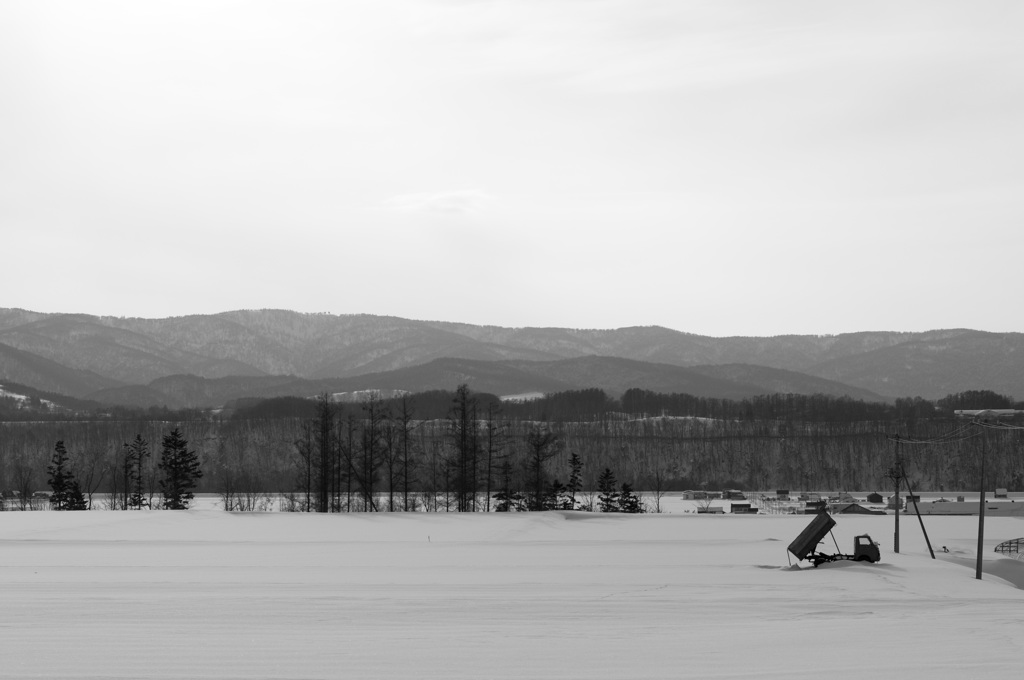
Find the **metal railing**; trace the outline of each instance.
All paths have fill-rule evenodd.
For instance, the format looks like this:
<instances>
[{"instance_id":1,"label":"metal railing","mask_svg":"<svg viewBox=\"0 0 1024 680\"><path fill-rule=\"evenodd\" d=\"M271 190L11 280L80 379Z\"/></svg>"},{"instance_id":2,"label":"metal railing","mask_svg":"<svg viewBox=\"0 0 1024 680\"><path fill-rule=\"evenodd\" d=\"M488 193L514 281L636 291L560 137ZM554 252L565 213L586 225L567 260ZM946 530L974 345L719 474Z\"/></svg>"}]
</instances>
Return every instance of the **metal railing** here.
<instances>
[{"instance_id":1,"label":"metal railing","mask_svg":"<svg viewBox=\"0 0 1024 680\"><path fill-rule=\"evenodd\" d=\"M998 553L1010 556L1017 556L1018 560L1024 558L1024 551L1021 550L1024 548L1024 538L1018 538L1005 541L996 546L994 551Z\"/></svg>"}]
</instances>

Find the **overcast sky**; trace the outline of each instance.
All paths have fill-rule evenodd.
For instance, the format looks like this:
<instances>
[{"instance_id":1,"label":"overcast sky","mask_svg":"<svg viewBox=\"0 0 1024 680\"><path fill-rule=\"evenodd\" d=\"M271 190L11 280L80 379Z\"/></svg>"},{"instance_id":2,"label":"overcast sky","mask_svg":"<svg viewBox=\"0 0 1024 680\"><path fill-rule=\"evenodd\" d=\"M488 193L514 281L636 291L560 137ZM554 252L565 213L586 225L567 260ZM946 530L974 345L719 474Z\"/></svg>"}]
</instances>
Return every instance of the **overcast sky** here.
<instances>
[{"instance_id":1,"label":"overcast sky","mask_svg":"<svg viewBox=\"0 0 1024 680\"><path fill-rule=\"evenodd\" d=\"M952 328L1024 332L1019 300L1024 287L1024 2L1001 2L577 0L310 2L0 1L0 307L150 318L251 308L376 314L508 326L616 327L651 324L713 336Z\"/></svg>"}]
</instances>

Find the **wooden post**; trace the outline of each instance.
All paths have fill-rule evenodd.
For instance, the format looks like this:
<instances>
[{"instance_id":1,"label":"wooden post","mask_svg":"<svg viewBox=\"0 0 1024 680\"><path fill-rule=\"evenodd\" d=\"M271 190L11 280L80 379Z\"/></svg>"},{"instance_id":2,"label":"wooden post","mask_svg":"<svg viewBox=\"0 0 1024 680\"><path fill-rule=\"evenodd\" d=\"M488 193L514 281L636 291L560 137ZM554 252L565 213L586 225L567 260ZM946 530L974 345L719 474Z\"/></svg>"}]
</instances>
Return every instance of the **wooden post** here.
<instances>
[{"instance_id":1,"label":"wooden post","mask_svg":"<svg viewBox=\"0 0 1024 680\"><path fill-rule=\"evenodd\" d=\"M979 506L979 521L977 551L976 564L976 580L982 580L982 561L985 511L985 462L988 433L987 427L985 427L982 440L980 479Z\"/></svg>"}]
</instances>

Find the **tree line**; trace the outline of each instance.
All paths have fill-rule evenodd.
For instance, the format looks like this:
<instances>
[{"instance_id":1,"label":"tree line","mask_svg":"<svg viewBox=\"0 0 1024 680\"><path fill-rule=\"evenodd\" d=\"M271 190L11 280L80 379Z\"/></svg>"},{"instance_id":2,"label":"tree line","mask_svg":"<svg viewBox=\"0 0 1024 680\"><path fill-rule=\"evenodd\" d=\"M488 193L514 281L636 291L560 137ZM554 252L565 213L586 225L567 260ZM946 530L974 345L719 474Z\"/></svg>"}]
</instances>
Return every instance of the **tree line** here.
<instances>
[{"instance_id":1,"label":"tree line","mask_svg":"<svg viewBox=\"0 0 1024 680\"><path fill-rule=\"evenodd\" d=\"M600 510L606 512L641 512L645 509L627 482L618 489L607 489L609 495L598 507L584 491L583 460L577 452L570 453L568 483L560 482L554 459L565 453L565 440L549 423L512 421L500 415L498 402L474 395L464 383L448 396L444 417L427 420L414 418L417 403L410 395L384 401L373 394L348 413L325 394L317 398L315 415L301 421L301 435L294 444L298 455L297 490L287 495L289 510L317 512L388 511L414 511L495 512L554 510ZM614 481L610 468L605 473Z\"/></svg>"},{"instance_id":2,"label":"tree line","mask_svg":"<svg viewBox=\"0 0 1024 680\"><path fill-rule=\"evenodd\" d=\"M821 396L781 395L732 402L633 390L614 400L598 389L559 393L530 402L510 402L460 386L455 389L385 399L372 395L363 402L339 404L325 394L315 399L288 398L238 403L228 412L161 413L174 419L100 419L46 423L0 422L0 489L32 492L43 487L43 471L59 440L72 453L69 465L87 501L118 509L134 508L160 494L163 473L147 446L175 430L201 463L202 476L193 477L194 492L220 494L225 508L242 511L279 507L299 511L506 511L556 508L631 511L638 489L653 507L662 492L704 488L873 490L889 486L884 477L898 454L916 490L972 489L978 479L981 446L987 446L986 463L995 485L1024 491L1024 468L1019 431L999 432L983 438L972 432L950 440L943 435L959 427L951 412L958 408L1013 408L1018 403L991 392L962 393L934 402L914 398L884 405ZM938 441L925 447L894 446L891 435Z\"/></svg>"},{"instance_id":3,"label":"tree line","mask_svg":"<svg viewBox=\"0 0 1024 680\"><path fill-rule=\"evenodd\" d=\"M46 469L48 493L44 499L34 487L32 475L22 473L16 477L19 483L17 487L4 490L2 510L11 502L22 510L33 509L36 500L43 500L50 509L58 511L79 511L92 509L97 488L90 485L95 478L95 468L86 469L87 486L83 488L75 461L69 453L63 440L58 440ZM194 497L194 490L198 481L203 475L198 454L188 444L177 427L163 437L160 457L155 469L159 473L154 479L161 495L160 507L169 510L188 509ZM110 482L106 496L106 508L113 510L138 510L153 507L154 487L146 483L147 460L151 457L149 442L139 434L134 439L123 444L110 469Z\"/></svg>"}]
</instances>

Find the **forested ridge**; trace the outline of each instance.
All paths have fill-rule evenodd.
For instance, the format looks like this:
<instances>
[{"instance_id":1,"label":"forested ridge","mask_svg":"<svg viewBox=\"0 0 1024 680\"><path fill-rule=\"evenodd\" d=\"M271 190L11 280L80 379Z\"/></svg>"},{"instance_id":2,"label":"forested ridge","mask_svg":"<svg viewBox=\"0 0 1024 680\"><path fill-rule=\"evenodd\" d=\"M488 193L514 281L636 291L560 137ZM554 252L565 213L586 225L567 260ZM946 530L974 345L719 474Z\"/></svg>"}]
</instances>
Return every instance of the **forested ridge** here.
<instances>
[{"instance_id":1,"label":"forested ridge","mask_svg":"<svg viewBox=\"0 0 1024 680\"><path fill-rule=\"evenodd\" d=\"M418 392L466 383L475 390L502 395L555 392L598 387L618 397L631 387L736 399L767 393L832 394L879 401L912 394L935 400L947 394L983 388L1006 394L1024 394L1024 365L1016 359L1024 349L1024 334L951 329L916 332L858 332L831 336L707 337L656 326L610 329L510 328L365 315L304 314L282 310L248 310L160 319L102 317L85 314L48 314L0 308L0 383L17 383L77 398L124 406L219 407L231 399L392 388Z\"/></svg>"},{"instance_id":2,"label":"forested ridge","mask_svg":"<svg viewBox=\"0 0 1024 680\"><path fill-rule=\"evenodd\" d=\"M1010 408L1022 406L1007 397L984 391L959 393L934 402L918 398L886 404L815 395L773 395L736 401L630 390L617 400L598 390L579 390L518 402L472 392L464 384L455 391L436 391L385 399L372 393L362 402L338 404L325 397L240 401L225 411L105 411L102 416L0 422L0 489L24 495L47 488L46 468L58 440L66 447L68 464L93 507L108 505L126 490L122 478L130 441L159 442L175 430L196 453L202 471L194 491L221 494L234 509L258 509L270 494L289 494L295 510L487 510L504 501L508 510L564 506L565 485L575 474L578 492L597 489L603 473L612 472L617 483L646 492L705 488L863 490L889 488L886 476L898 451L892 435L915 440L941 439L965 425L952 414L958 408ZM1024 459L1019 431L985 433L970 431L928 446L899 446L902 461L915 490L969 489L977 483L980 447L985 446L989 485L1024 491ZM159 493L156 461L140 462L136 482L143 495Z\"/></svg>"}]
</instances>

